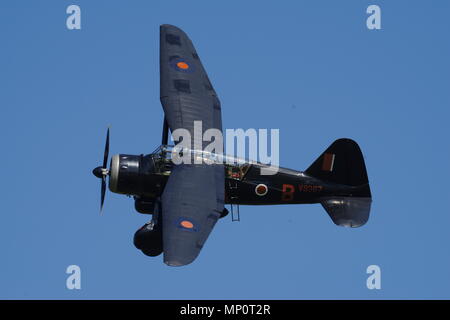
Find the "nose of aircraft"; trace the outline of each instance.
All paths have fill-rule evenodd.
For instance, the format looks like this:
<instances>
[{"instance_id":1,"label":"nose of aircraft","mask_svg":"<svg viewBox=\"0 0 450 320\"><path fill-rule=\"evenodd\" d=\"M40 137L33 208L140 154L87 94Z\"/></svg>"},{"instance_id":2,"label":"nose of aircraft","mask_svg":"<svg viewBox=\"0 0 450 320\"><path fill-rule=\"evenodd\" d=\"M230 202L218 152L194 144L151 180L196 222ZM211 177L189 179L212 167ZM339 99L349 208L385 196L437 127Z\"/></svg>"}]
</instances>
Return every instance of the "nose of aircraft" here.
<instances>
[{"instance_id":1,"label":"nose of aircraft","mask_svg":"<svg viewBox=\"0 0 450 320\"><path fill-rule=\"evenodd\" d=\"M97 167L92 170L93 175L96 176L96 177L101 179L103 177L102 168L103 167L99 166Z\"/></svg>"}]
</instances>

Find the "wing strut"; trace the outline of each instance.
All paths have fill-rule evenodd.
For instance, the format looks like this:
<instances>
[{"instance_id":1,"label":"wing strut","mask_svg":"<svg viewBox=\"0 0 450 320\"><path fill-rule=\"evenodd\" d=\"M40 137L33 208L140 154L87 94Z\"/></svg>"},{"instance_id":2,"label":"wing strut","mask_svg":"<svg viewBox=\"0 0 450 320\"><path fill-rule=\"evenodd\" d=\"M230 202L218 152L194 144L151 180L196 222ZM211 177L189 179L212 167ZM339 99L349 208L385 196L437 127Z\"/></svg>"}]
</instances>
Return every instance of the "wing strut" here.
<instances>
[{"instance_id":1,"label":"wing strut","mask_svg":"<svg viewBox=\"0 0 450 320\"><path fill-rule=\"evenodd\" d=\"M169 129L168 124L165 116L164 119L163 125L162 138L162 145L167 145L168 143L168 139Z\"/></svg>"}]
</instances>

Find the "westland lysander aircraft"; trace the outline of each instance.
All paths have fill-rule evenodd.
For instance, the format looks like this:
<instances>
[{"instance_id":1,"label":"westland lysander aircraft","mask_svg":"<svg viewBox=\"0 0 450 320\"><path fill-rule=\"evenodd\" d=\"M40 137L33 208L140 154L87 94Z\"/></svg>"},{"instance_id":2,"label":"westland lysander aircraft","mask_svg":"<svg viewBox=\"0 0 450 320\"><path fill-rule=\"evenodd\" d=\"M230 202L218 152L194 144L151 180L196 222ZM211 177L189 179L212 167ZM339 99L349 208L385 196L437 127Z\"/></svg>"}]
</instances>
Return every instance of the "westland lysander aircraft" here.
<instances>
[{"instance_id":1,"label":"westland lysander aircraft","mask_svg":"<svg viewBox=\"0 0 450 320\"><path fill-rule=\"evenodd\" d=\"M162 252L166 265L181 266L191 263L196 258L217 221L229 213L223 204L244 205L306 204L320 203L336 225L351 227L359 227L368 221L371 203L371 194L363 156L356 142L349 139L338 139L304 172L281 168L273 175L260 174L265 165L257 162L227 161L222 160L199 164L173 164L171 148L168 144L168 133L184 127L194 138L194 121L202 121L202 131L213 128L222 130L221 113L221 104L196 51L191 41L183 31L171 25L161 25L160 30L160 98L165 114L161 146L153 153L145 155L118 154L113 156L108 170L107 165L109 149L109 128L107 135L103 164L93 170L93 174L101 180L101 208L103 204L106 188L106 177L109 177L109 188L112 192L133 196L137 212L152 215L152 219L134 234L134 245L148 256L159 256ZM193 154L204 154L195 150Z\"/></svg>"}]
</instances>

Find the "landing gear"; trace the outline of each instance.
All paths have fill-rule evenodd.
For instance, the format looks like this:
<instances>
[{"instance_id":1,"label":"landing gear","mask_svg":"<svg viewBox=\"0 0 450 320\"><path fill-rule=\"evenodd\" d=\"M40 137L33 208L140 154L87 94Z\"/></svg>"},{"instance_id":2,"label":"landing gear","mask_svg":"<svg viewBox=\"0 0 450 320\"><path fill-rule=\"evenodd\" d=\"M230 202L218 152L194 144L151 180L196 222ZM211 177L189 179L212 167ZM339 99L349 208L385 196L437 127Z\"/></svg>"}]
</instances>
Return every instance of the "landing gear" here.
<instances>
[{"instance_id":1,"label":"landing gear","mask_svg":"<svg viewBox=\"0 0 450 320\"><path fill-rule=\"evenodd\" d=\"M146 256L157 256L161 254L163 250L162 241L162 231L156 224L155 226L151 220L138 230L136 232L134 236L134 245L143 252Z\"/></svg>"},{"instance_id":2,"label":"landing gear","mask_svg":"<svg viewBox=\"0 0 450 320\"><path fill-rule=\"evenodd\" d=\"M141 250L145 255L154 257L159 255L163 252L162 231L161 204L159 199L155 205L155 211L153 214L152 220L146 223L146 224L136 231L133 241L136 248Z\"/></svg>"}]
</instances>

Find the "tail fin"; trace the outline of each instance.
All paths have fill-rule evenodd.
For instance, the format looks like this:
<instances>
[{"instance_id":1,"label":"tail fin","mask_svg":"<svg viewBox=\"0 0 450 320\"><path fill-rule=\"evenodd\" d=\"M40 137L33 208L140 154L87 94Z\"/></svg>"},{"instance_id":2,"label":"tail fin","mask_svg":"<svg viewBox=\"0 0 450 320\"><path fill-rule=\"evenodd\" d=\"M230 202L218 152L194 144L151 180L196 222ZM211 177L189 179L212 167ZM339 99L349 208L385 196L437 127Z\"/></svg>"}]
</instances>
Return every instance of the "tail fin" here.
<instances>
[{"instance_id":1,"label":"tail fin","mask_svg":"<svg viewBox=\"0 0 450 320\"><path fill-rule=\"evenodd\" d=\"M324 181L352 187L351 195L345 196L338 195L322 198L321 203L335 224L342 226L359 227L366 223L369 217L371 202L371 195L367 173L362 153L356 142L350 139L338 139L304 172L310 175Z\"/></svg>"},{"instance_id":2,"label":"tail fin","mask_svg":"<svg viewBox=\"0 0 450 320\"><path fill-rule=\"evenodd\" d=\"M356 142L350 139L338 139L329 147L326 150L305 172L317 178L330 182L351 186L358 186L368 184L368 178L362 153ZM370 196L370 190L367 196Z\"/></svg>"}]
</instances>

